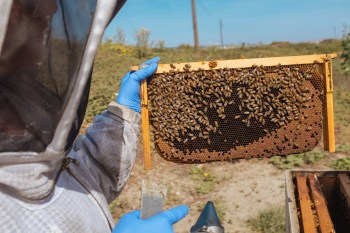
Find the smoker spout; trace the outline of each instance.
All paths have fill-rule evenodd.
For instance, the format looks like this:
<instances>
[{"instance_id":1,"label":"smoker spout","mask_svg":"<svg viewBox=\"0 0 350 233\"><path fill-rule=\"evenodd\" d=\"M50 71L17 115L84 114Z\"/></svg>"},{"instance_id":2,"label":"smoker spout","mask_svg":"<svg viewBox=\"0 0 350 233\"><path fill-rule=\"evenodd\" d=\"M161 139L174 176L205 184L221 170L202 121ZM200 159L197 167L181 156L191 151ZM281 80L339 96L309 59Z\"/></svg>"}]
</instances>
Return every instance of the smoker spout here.
<instances>
[{"instance_id":1,"label":"smoker spout","mask_svg":"<svg viewBox=\"0 0 350 233\"><path fill-rule=\"evenodd\" d=\"M221 224L214 205L212 201L208 201L202 212L199 217L196 223L191 227L190 232L191 233L224 233L224 228Z\"/></svg>"}]
</instances>

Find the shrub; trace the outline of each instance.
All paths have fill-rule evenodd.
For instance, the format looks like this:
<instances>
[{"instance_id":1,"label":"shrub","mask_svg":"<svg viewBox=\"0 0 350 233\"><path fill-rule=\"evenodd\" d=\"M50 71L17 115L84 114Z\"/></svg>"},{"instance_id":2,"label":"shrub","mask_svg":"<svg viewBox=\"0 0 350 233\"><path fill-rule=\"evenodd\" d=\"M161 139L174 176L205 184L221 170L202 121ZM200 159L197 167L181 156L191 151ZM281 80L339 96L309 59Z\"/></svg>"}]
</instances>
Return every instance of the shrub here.
<instances>
[{"instance_id":1,"label":"shrub","mask_svg":"<svg viewBox=\"0 0 350 233\"><path fill-rule=\"evenodd\" d=\"M336 145L336 152L350 152L350 145L348 144L339 144L341 145Z\"/></svg>"},{"instance_id":2,"label":"shrub","mask_svg":"<svg viewBox=\"0 0 350 233\"><path fill-rule=\"evenodd\" d=\"M124 45L126 41L125 36L124 30L121 28L117 28L116 37L116 43L120 45Z\"/></svg>"},{"instance_id":3,"label":"shrub","mask_svg":"<svg viewBox=\"0 0 350 233\"><path fill-rule=\"evenodd\" d=\"M341 63L342 69L343 69L345 74L349 74L350 72L350 32L348 28L346 27L344 30L344 35L342 39L341 45L342 49L342 52L341 57L343 60L342 65Z\"/></svg>"},{"instance_id":4,"label":"shrub","mask_svg":"<svg viewBox=\"0 0 350 233\"><path fill-rule=\"evenodd\" d=\"M285 219L284 208L279 207L276 207L262 211L256 218L248 219L247 224L255 231L265 233L278 233L285 232Z\"/></svg>"},{"instance_id":5,"label":"shrub","mask_svg":"<svg viewBox=\"0 0 350 233\"><path fill-rule=\"evenodd\" d=\"M143 28L140 29L140 30L136 32L135 36L136 40L136 46L137 56L139 59L144 58L148 57L148 53L150 46L149 40L150 34L151 31L147 29Z\"/></svg>"},{"instance_id":6,"label":"shrub","mask_svg":"<svg viewBox=\"0 0 350 233\"><path fill-rule=\"evenodd\" d=\"M190 175L193 180L195 180L197 185L196 188L197 193L202 194L207 194L214 190L216 178L216 176L212 174L204 168L200 166L198 167L192 168L190 172Z\"/></svg>"},{"instance_id":7,"label":"shrub","mask_svg":"<svg viewBox=\"0 0 350 233\"><path fill-rule=\"evenodd\" d=\"M269 163L271 163L276 166L280 169L292 169L292 168L301 166L304 162L302 155L303 154L298 154L296 155L289 155L285 157L275 156L269 159Z\"/></svg>"},{"instance_id":8,"label":"shrub","mask_svg":"<svg viewBox=\"0 0 350 233\"><path fill-rule=\"evenodd\" d=\"M281 169L292 169L292 168L301 166L305 164L313 165L317 163L323 159L326 158L326 153L318 150L313 150L315 151L311 151L300 154L293 155L289 155L285 157L282 157L276 156L269 159L269 162Z\"/></svg>"},{"instance_id":9,"label":"shrub","mask_svg":"<svg viewBox=\"0 0 350 233\"><path fill-rule=\"evenodd\" d=\"M339 170L350 170L350 158L348 157L342 157L344 158L340 158L333 161L332 162L331 166L336 169Z\"/></svg>"}]
</instances>

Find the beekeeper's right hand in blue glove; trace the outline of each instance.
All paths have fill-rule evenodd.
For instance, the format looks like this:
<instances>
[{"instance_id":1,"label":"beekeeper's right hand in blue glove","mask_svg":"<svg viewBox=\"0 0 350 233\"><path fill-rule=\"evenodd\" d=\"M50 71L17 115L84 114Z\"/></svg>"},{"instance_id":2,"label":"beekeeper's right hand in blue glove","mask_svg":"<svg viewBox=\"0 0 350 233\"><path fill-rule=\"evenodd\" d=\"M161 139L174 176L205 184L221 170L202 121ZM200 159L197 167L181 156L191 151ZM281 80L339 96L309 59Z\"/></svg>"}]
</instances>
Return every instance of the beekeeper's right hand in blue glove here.
<instances>
[{"instance_id":1,"label":"beekeeper's right hand in blue glove","mask_svg":"<svg viewBox=\"0 0 350 233\"><path fill-rule=\"evenodd\" d=\"M140 212L139 210L128 213L123 216L119 221L111 233L174 233L173 227L172 225L176 223L182 219L188 214L189 210L188 206L179 206L172 209L168 210L144 220L140 220Z\"/></svg>"}]
</instances>

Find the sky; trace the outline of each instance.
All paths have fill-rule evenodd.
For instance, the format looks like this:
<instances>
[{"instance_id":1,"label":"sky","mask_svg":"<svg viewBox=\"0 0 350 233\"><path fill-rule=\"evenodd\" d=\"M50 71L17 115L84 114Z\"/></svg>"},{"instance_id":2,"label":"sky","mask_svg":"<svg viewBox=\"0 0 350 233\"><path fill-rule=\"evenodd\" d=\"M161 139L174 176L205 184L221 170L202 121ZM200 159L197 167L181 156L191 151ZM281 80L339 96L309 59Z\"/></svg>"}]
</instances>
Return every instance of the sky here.
<instances>
[{"instance_id":1,"label":"sky","mask_svg":"<svg viewBox=\"0 0 350 233\"><path fill-rule=\"evenodd\" d=\"M220 26L220 19L222 23L223 45L258 44L268 44L279 41L298 42L316 42L324 39L339 38L343 36L345 26L350 27L350 0L196 0L196 7L199 41L200 46L221 45ZM124 6L108 27L103 39L112 38L117 34L118 27L124 31L127 44L136 44L135 33L142 28L150 31L150 40L156 44L160 41L164 41L166 47L176 47L183 44L193 45L194 41L191 0L127 0Z\"/></svg>"}]
</instances>

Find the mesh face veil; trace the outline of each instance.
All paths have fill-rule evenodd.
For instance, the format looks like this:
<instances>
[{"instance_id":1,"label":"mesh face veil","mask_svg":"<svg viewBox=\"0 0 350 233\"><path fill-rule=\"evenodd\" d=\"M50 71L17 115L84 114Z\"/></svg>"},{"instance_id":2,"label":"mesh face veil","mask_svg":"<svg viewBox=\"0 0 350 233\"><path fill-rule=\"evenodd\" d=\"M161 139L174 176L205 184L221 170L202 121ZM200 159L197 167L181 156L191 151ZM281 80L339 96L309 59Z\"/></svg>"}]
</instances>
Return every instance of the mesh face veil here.
<instances>
[{"instance_id":1,"label":"mesh face veil","mask_svg":"<svg viewBox=\"0 0 350 233\"><path fill-rule=\"evenodd\" d=\"M94 54L86 54L86 50L91 49L96 50L98 43L90 43L93 36L99 41L105 28L111 19L126 1L82 0L69 1L65 0L14 0L7 8L7 11L1 17L7 16L7 23L1 19L0 56L0 153L26 151L43 152L53 140L55 135L59 135L59 130L65 131L64 143L59 143L63 149L70 147L79 130L84 115L87 102L92 64ZM93 23L94 19L106 7L113 7L110 14L105 14L105 25L98 25ZM1 2L1 13L5 12L6 5ZM59 128L61 122L66 121L65 128ZM70 110L73 113L67 114Z\"/></svg>"},{"instance_id":2,"label":"mesh face veil","mask_svg":"<svg viewBox=\"0 0 350 233\"><path fill-rule=\"evenodd\" d=\"M0 54L1 56L2 46L3 48L3 43L6 33L8 20L10 16L12 5L12 0L7 0L9 1L1 1L0 10Z\"/></svg>"}]
</instances>

